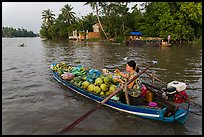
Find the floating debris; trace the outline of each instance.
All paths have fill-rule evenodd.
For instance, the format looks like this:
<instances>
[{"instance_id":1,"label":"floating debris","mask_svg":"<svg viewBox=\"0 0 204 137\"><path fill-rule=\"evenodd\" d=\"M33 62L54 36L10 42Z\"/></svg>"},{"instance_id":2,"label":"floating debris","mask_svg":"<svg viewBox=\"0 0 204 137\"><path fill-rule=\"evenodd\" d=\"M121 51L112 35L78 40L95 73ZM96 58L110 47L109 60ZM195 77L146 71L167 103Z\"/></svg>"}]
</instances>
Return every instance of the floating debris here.
<instances>
[{"instance_id":1,"label":"floating debris","mask_svg":"<svg viewBox=\"0 0 204 137\"><path fill-rule=\"evenodd\" d=\"M128 59L128 57L126 57L122 60L127 61Z\"/></svg>"},{"instance_id":2,"label":"floating debris","mask_svg":"<svg viewBox=\"0 0 204 137\"><path fill-rule=\"evenodd\" d=\"M26 46L23 42L23 44L18 45L18 47L25 47Z\"/></svg>"},{"instance_id":3,"label":"floating debris","mask_svg":"<svg viewBox=\"0 0 204 137\"><path fill-rule=\"evenodd\" d=\"M74 63L81 63L80 60L74 60Z\"/></svg>"}]
</instances>

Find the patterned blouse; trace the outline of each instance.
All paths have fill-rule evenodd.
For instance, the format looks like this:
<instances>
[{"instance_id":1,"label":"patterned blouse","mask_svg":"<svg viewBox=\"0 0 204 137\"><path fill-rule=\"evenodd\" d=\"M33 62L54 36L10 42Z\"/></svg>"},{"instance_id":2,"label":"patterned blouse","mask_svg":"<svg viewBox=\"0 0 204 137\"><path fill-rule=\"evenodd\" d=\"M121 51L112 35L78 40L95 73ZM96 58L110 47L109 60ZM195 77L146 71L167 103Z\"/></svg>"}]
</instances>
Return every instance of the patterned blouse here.
<instances>
[{"instance_id":1,"label":"patterned blouse","mask_svg":"<svg viewBox=\"0 0 204 137\"><path fill-rule=\"evenodd\" d=\"M140 80L139 79L138 77L135 81L134 79L134 83L131 89L128 89L128 94L131 96L135 97L139 97L141 94L142 88L142 84ZM138 74L136 72L132 74L130 74L129 73L129 78L127 79L128 81L132 78L130 78L131 76L135 76Z\"/></svg>"}]
</instances>

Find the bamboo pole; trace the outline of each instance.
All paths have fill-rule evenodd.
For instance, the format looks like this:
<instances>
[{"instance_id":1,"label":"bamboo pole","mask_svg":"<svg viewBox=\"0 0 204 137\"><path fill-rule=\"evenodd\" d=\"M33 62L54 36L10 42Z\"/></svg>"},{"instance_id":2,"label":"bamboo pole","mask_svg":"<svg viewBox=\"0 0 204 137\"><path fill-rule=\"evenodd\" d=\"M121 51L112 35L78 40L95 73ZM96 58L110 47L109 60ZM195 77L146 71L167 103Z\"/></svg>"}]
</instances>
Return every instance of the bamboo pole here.
<instances>
[{"instance_id":1,"label":"bamboo pole","mask_svg":"<svg viewBox=\"0 0 204 137\"><path fill-rule=\"evenodd\" d=\"M127 82L124 86L124 89L126 101L127 104L130 105L128 94L127 87Z\"/></svg>"},{"instance_id":2,"label":"bamboo pole","mask_svg":"<svg viewBox=\"0 0 204 137\"><path fill-rule=\"evenodd\" d=\"M147 74L152 77L154 77L154 79L158 80L160 82L165 85L167 85L167 82L165 82L161 80L154 75L154 76L151 74L147 72L144 72Z\"/></svg>"}]
</instances>

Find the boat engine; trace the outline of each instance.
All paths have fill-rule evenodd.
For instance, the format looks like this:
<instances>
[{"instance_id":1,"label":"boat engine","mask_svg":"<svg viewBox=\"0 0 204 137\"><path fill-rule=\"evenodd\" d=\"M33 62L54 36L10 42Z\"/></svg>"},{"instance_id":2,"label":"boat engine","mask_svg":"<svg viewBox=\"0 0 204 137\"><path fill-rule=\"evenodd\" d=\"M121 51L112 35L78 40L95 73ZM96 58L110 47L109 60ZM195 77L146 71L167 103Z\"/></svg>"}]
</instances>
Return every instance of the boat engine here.
<instances>
[{"instance_id":1,"label":"boat engine","mask_svg":"<svg viewBox=\"0 0 204 137\"><path fill-rule=\"evenodd\" d=\"M177 81L173 81L169 83L168 83L164 93L161 95L164 97L167 99L168 99L174 102L174 103L178 103L180 104L184 102L186 102L186 101L188 97L187 92L186 94L185 90L187 86L185 83Z\"/></svg>"}]
</instances>

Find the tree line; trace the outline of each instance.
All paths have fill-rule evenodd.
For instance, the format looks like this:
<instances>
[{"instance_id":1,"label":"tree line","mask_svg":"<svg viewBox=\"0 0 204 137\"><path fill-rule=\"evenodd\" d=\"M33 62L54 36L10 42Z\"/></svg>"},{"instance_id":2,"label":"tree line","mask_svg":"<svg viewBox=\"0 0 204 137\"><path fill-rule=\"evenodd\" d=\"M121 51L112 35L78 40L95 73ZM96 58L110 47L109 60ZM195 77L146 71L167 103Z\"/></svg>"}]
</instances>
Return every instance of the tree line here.
<instances>
[{"instance_id":1,"label":"tree line","mask_svg":"<svg viewBox=\"0 0 204 137\"><path fill-rule=\"evenodd\" d=\"M122 41L126 40L129 36L131 31L138 31L142 32L144 37L155 37L166 38L170 33L171 37L171 40L181 42L189 42L203 39L202 38L202 2L144 2L139 10L137 3L130 9L127 5L131 2L85 2L84 5L89 5L94 11L85 16L82 16L82 18L76 17L76 13L72 11L73 9L72 5L66 4L60 11L61 13L56 17L52 10L48 9L42 11L42 18L43 22L41 26L40 33L41 37L44 37L50 39L62 39L67 38L71 35L73 30L84 30L93 31L92 25L99 23L101 35L103 40L109 39L113 39L116 41Z\"/></svg>"},{"instance_id":2,"label":"tree line","mask_svg":"<svg viewBox=\"0 0 204 137\"><path fill-rule=\"evenodd\" d=\"M31 31L29 31L23 28L20 28L16 29L12 27L2 27L2 37L37 37L38 35Z\"/></svg>"}]
</instances>

